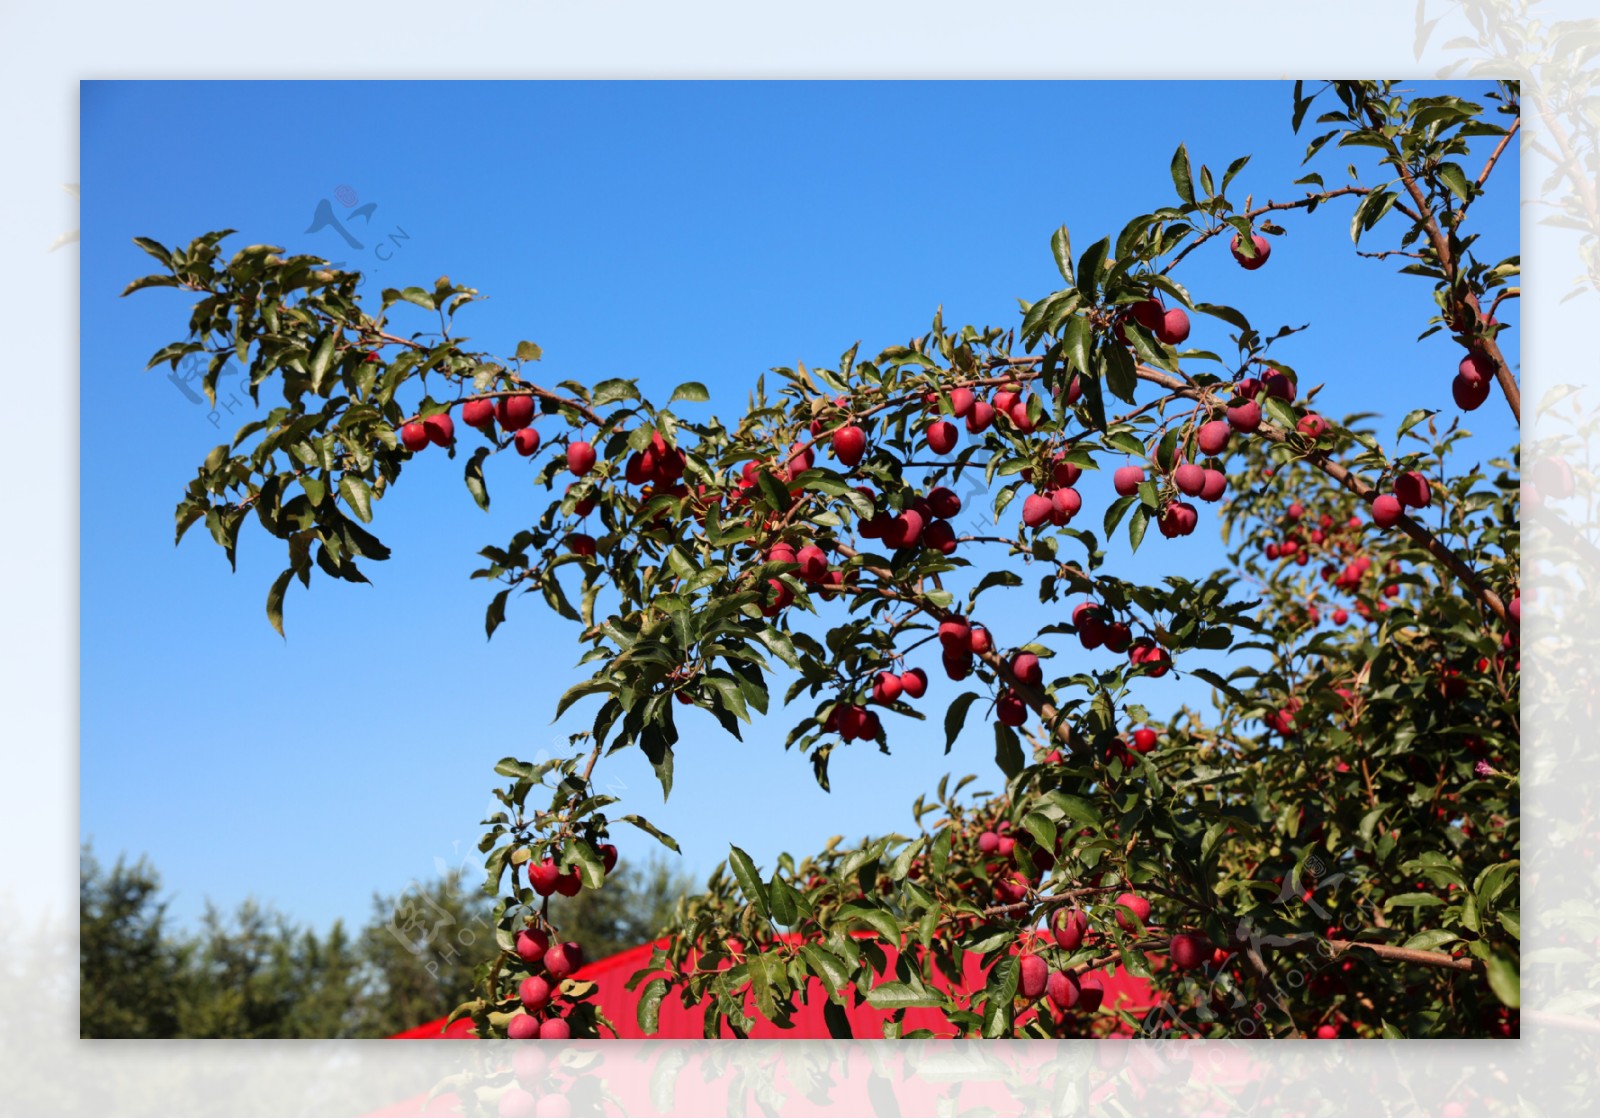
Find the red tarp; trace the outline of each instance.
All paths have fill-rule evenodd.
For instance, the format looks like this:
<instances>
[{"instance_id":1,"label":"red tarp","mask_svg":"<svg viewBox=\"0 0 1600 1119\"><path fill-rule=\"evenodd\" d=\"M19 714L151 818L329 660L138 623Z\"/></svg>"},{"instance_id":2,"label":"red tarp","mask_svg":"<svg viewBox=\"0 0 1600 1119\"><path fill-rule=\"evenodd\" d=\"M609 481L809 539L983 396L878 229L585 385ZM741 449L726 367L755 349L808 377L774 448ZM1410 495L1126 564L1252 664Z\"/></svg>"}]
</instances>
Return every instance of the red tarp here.
<instances>
[{"instance_id":1,"label":"red tarp","mask_svg":"<svg viewBox=\"0 0 1600 1119\"><path fill-rule=\"evenodd\" d=\"M667 945L665 940L639 946L589 964L576 973L575 978L593 981L599 986L594 998L624 1039L701 1039L707 1004L685 1009L674 990L660 1005L658 1033L646 1035L637 1023L636 1008L643 982L632 992L624 986L636 971L647 965L656 944ZM826 1039L831 1036L824 1022L822 1009L827 997L820 980L812 978L804 1004L797 1007L791 1029L782 1029L758 1017L749 1036L760 1039ZM1115 1008L1146 1009L1153 1003L1147 982L1120 970L1115 976L1099 972L1105 988L1102 1014ZM882 1038L882 1024L892 1013L863 1004L846 1010L855 1037L864 1040ZM392 1035L403 1039L467 1038L472 1025L470 1019L462 1018L444 1029L444 1018ZM904 1029L931 1029L936 1035L950 1037L948 1021L934 1008L910 1008L905 1012ZM969 953L964 960L963 986L969 991L982 990L986 974L979 964L980 956ZM895 949L884 947L890 969L896 961ZM942 976L935 976L935 985L949 989Z\"/></svg>"}]
</instances>

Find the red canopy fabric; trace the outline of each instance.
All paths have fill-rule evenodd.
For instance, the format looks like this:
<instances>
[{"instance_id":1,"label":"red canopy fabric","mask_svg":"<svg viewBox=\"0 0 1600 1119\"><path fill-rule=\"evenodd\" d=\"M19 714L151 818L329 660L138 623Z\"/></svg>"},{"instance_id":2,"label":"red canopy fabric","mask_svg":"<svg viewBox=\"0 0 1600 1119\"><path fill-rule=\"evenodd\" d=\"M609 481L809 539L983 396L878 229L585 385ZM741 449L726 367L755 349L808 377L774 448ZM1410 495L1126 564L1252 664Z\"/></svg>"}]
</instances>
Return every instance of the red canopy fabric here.
<instances>
[{"instance_id":1,"label":"red canopy fabric","mask_svg":"<svg viewBox=\"0 0 1600 1119\"><path fill-rule=\"evenodd\" d=\"M685 1008L675 993L670 993L660 1006L658 1032L648 1035L638 1026L636 1011L643 982L632 992L624 986L636 971L648 964L655 946L669 943L664 939L632 948L586 965L574 977L597 983L595 999L624 1039L702 1039L706 1004ZM749 1036L760 1039L827 1039L831 1037L822 1015L827 993L820 980L813 977L789 1029L782 1029L757 1016ZM1102 1014L1116 1009L1143 1010L1152 1006L1153 994L1147 982L1122 970L1115 975L1099 972L1105 991ZM853 1034L860 1040L882 1038L882 1025L892 1013L863 1003L846 1009ZM447 1026L442 1018L393 1035L397 1039L469 1038L472 1025L470 1019L463 1018ZM952 1032L948 1020L935 1008L909 1008L904 1016L904 1030L927 1029L947 1038ZM969 992L982 989L986 975L976 954L965 955L962 987ZM896 949L884 946L890 970L895 965ZM935 976L935 985L950 989L943 976Z\"/></svg>"}]
</instances>

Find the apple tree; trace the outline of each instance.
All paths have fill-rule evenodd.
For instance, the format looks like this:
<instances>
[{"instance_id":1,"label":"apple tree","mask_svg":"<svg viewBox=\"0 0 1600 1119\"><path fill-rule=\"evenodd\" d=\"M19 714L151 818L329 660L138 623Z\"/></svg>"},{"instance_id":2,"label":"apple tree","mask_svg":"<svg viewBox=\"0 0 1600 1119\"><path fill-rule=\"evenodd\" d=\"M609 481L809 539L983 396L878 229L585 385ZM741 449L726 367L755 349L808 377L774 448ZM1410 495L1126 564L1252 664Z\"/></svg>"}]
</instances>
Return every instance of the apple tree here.
<instances>
[{"instance_id":1,"label":"apple tree","mask_svg":"<svg viewBox=\"0 0 1600 1119\"><path fill-rule=\"evenodd\" d=\"M585 675L559 703L593 712L571 755L536 765L508 757L483 846L501 938L460 1009L484 1036L595 1036L615 1026L574 974L584 953L548 921L548 897L604 888L623 824L676 844L595 785L595 768L620 750L642 750L669 795L684 708L703 710L735 737L757 716L786 720L787 743L826 788L833 751L954 740L969 722L992 724L998 790L946 778L915 806L920 829L759 866L736 845L636 980L646 1030L665 998L704 1008L707 1035L744 1035L758 1016L784 1026L811 999L837 1033L861 1001L886 1012L885 1034L911 1037L910 1010L935 1009L951 1035L995 1037L1179 1031L1214 1036L1506 1036L1518 1029L1518 448L1478 463L1461 415L1496 401L1520 414L1520 394L1496 311L1518 292L1515 247L1480 245L1471 213L1518 126L1516 84L1490 86L1481 99L1414 95L1387 81L1295 84L1290 123L1318 169L1337 151L1365 161L1335 187L1313 168L1277 202L1238 197L1245 155L1215 173L1180 146L1154 207L1102 237L1056 230L1049 243L1062 281L1003 325L945 325L870 356L848 349L833 368L775 368L732 419L688 417L708 389L686 382L657 404L631 379L545 381L536 344L495 356L458 342L455 320L480 293L448 279L362 301L357 275L262 244L223 254L224 230L175 248L140 239L162 269L128 288L175 287L194 297L187 337L158 350L149 364L208 361L207 390L234 360L273 407L207 456L177 507L177 536L200 522L231 559L248 523L284 544L287 564L267 592L268 620L282 632L286 591L316 574L355 583L389 552L372 528L382 499L408 470L459 458L468 494L484 508L517 457L529 459L544 511L509 539L482 548L487 632L541 606L577 629ZM1453 336L1461 352L1446 413L1419 406L1400 417L1322 415L1313 383L1291 364L1297 339L1186 287L1184 261L1219 251L1266 279L1286 224L1348 217L1356 251L1414 278L1419 330ZM1221 534L1228 564L1200 573L1176 551L1160 583L1128 581L1106 562L1115 535L1145 550L1199 531ZM1204 680L1212 704L1157 713L1143 706L1165 675ZM1103 1005L1104 976L1125 970L1152 983L1153 1009ZM990 625L1006 599L1037 601L1033 633ZM1187 345L1195 316L1217 321L1222 353ZM937 673L962 686L941 712L924 697ZM957 514L977 501L993 527L963 532Z\"/></svg>"}]
</instances>

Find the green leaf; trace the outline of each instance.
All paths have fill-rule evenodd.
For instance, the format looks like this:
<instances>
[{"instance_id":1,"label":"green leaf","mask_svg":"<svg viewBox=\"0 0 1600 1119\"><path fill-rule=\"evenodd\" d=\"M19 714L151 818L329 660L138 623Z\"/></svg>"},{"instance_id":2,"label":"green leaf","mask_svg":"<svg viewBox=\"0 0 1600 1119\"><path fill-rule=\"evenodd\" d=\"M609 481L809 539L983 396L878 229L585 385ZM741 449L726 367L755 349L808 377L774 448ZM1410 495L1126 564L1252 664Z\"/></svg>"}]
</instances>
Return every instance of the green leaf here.
<instances>
[{"instance_id":1,"label":"green leaf","mask_svg":"<svg viewBox=\"0 0 1600 1119\"><path fill-rule=\"evenodd\" d=\"M542 347L530 341L520 341L517 346L515 354L517 361L538 361L542 359Z\"/></svg>"},{"instance_id":2,"label":"green leaf","mask_svg":"<svg viewBox=\"0 0 1600 1119\"><path fill-rule=\"evenodd\" d=\"M947 709L944 722L946 735L945 754L949 753L964 724L968 710L974 701L980 698L976 692L966 692L956 698Z\"/></svg>"},{"instance_id":3,"label":"green leaf","mask_svg":"<svg viewBox=\"0 0 1600 1119\"><path fill-rule=\"evenodd\" d=\"M1486 969L1490 987L1503 1004L1514 1009L1520 1007L1520 979L1517 964L1506 956L1496 953L1490 956L1486 962Z\"/></svg>"},{"instance_id":4,"label":"green leaf","mask_svg":"<svg viewBox=\"0 0 1600 1119\"><path fill-rule=\"evenodd\" d=\"M1051 239L1051 248L1059 271L1063 278L1069 285L1074 283L1070 239L1067 227L1063 225L1056 230Z\"/></svg>"},{"instance_id":5,"label":"green leaf","mask_svg":"<svg viewBox=\"0 0 1600 1119\"><path fill-rule=\"evenodd\" d=\"M1406 941L1402 946L1407 949L1423 951L1430 951L1455 941L1459 939L1458 935L1447 930L1435 929L1420 933Z\"/></svg>"},{"instance_id":6,"label":"green leaf","mask_svg":"<svg viewBox=\"0 0 1600 1119\"><path fill-rule=\"evenodd\" d=\"M1171 160L1171 171L1173 182L1178 194L1186 203L1193 204L1195 201L1190 160L1185 145L1181 143Z\"/></svg>"},{"instance_id":7,"label":"green leaf","mask_svg":"<svg viewBox=\"0 0 1600 1119\"><path fill-rule=\"evenodd\" d=\"M855 920L860 921L872 928L889 945L898 946L901 939L900 929L893 916L884 910L872 908L864 905L851 904L840 907L837 916L840 921Z\"/></svg>"},{"instance_id":8,"label":"green leaf","mask_svg":"<svg viewBox=\"0 0 1600 1119\"><path fill-rule=\"evenodd\" d=\"M765 917L771 917L770 901L764 884L753 861L743 850L736 846L731 846L729 862L730 868L747 900Z\"/></svg>"},{"instance_id":9,"label":"green leaf","mask_svg":"<svg viewBox=\"0 0 1600 1119\"><path fill-rule=\"evenodd\" d=\"M883 1009L896 1009L910 1007L935 1007L942 1004L942 998L935 992L917 988L903 982L891 981L877 985L868 993L867 1002L872 1006Z\"/></svg>"},{"instance_id":10,"label":"green leaf","mask_svg":"<svg viewBox=\"0 0 1600 1119\"><path fill-rule=\"evenodd\" d=\"M1432 416L1437 414L1437 409L1418 408L1409 412L1402 421L1396 432L1395 438L1397 442L1408 432L1413 429L1416 425Z\"/></svg>"},{"instance_id":11,"label":"green leaf","mask_svg":"<svg viewBox=\"0 0 1600 1119\"><path fill-rule=\"evenodd\" d=\"M1129 520L1129 538L1131 550L1136 552L1145 535L1150 518L1149 507L1141 503L1133 508L1132 514Z\"/></svg>"},{"instance_id":12,"label":"green leaf","mask_svg":"<svg viewBox=\"0 0 1600 1119\"><path fill-rule=\"evenodd\" d=\"M283 604L287 587L294 574L294 568L290 567L284 570L272 583L267 598L267 612L269 621L280 636L286 636L283 627Z\"/></svg>"},{"instance_id":13,"label":"green leaf","mask_svg":"<svg viewBox=\"0 0 1600 1119\"><path fill-rule=\"evenodd\" d=\"M995 725L996 752L995 757L997 764L1008 779L1013 778L1025 768L1026 762L1019 737L1013 729L997 721Z\"/></svg>"},{"instance_id":14,"label":"green leaf","mask_svg":"<svg viewBox=\"0 0 1600 1119\"><path fill-rule=\"evenodd\" d=\"M308 367L312 391L320 395L322 391L323 380L331 362L335 346L341 331L334 329L323 336L311 357Z\"/></svg>"},{"instance_id":15,"label":"green leaf","mask_svg":"<svg viewBox=\"0 0 1600 1119\"><path fill-rule=\"evenodd\" d=\"M1385 910L1397 907L1417 907L1440 906L1445 904L1443 899L1432 894L1414 892L1396 895L1387 899L1384 905Z\"/></svg>"},{"instance_id":16,"label":"green leaf","mask_svg":"<svg viewBox=\"0 0 1600 1119\"><path fill-rule=\"evenodd\" d=\"M831 998L837 998L840 992L850 985L850 970L842 960L831 952L814 944L803 944L800 949L801 955L810 969L822 982Z\"/></svg>"},{"instance_id":17,"label":"green leaf","mask_svg":"<svg viewBox=\"0 0 1600 1119\"><path fill-rule=\"evenodd\" d=\"M669 989L668 981L660 977L649 981L642 990L636 1010L637 1023L645 1033L651 1035L655 1034L659 1027L659 1014L661 1005Z\"/></svg>"},{"instance_id":18,"label":"green leaf","mask_svg":"<svg viewBox=\"0 0 1600 1119\"><path fill-rule=\"evenodd\" d=\"M1440 165L1437 172L1439 180L1459 199L1464 202L1470 199L1472 188L1463 170L1457 163L1447 162Z\"/></svg>"},{"instance_id":19,"label":"green leaf","mask_svg":"<svg viewBox=\"0 0 1600 1119\"><path fill-rule=\"evenodd\" d=\"M485 511L489 510L490 500L486 487L482 464L491 451L486 447L480 447L474 451L465 468L465 483L479 507Z\"/></svg>"},{"instance_id":20,"label":"green leaf","mask_svg":"<svg viewBox=\"0 0 1600 1119\"><path fill-rule=\"evenodd\" d=\"M709 392L705 385L699 382L689 381L681 384L676 387L669 398L668 404L680 401L701 402L707 402L711 399Z\"/></svg>"},{"instance_id":21,"label":"green leaf","mask_svg":"<svg viewBox=\"0 0 1600 1119\"><path fill-rule=\"evenodd\" d=\"M358 519L364 523L370 523L372 518L371 505L372 496L370 487L362 477L347 472L341 475L339 483L339 492Z\"/></svg>"}]
</instances>

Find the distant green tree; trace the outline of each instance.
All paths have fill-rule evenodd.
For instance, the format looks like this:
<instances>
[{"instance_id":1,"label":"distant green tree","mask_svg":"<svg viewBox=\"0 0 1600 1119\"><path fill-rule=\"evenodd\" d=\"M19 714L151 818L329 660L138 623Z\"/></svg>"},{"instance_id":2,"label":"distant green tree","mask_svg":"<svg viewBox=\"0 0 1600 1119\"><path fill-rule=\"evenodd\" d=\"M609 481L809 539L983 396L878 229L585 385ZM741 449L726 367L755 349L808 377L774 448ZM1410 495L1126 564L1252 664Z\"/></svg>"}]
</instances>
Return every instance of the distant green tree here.
<instances>
[{"instance_id":1,"label":"distant green tree","mask_svg":"<svg viewBox=\"0 0 1600 1119\"><path fill-rule=\"evenodd\" d=\"M104 870L88 845L82 847L80 866L80 1036L87 1038L151 1038L176 1036L179 1027L178 980L184 968L185 947L168 937L165 923L166 903L159 899L160 877L144 858L131 865L120 858L109 871Z\"/></svg>"}]
</instances>

